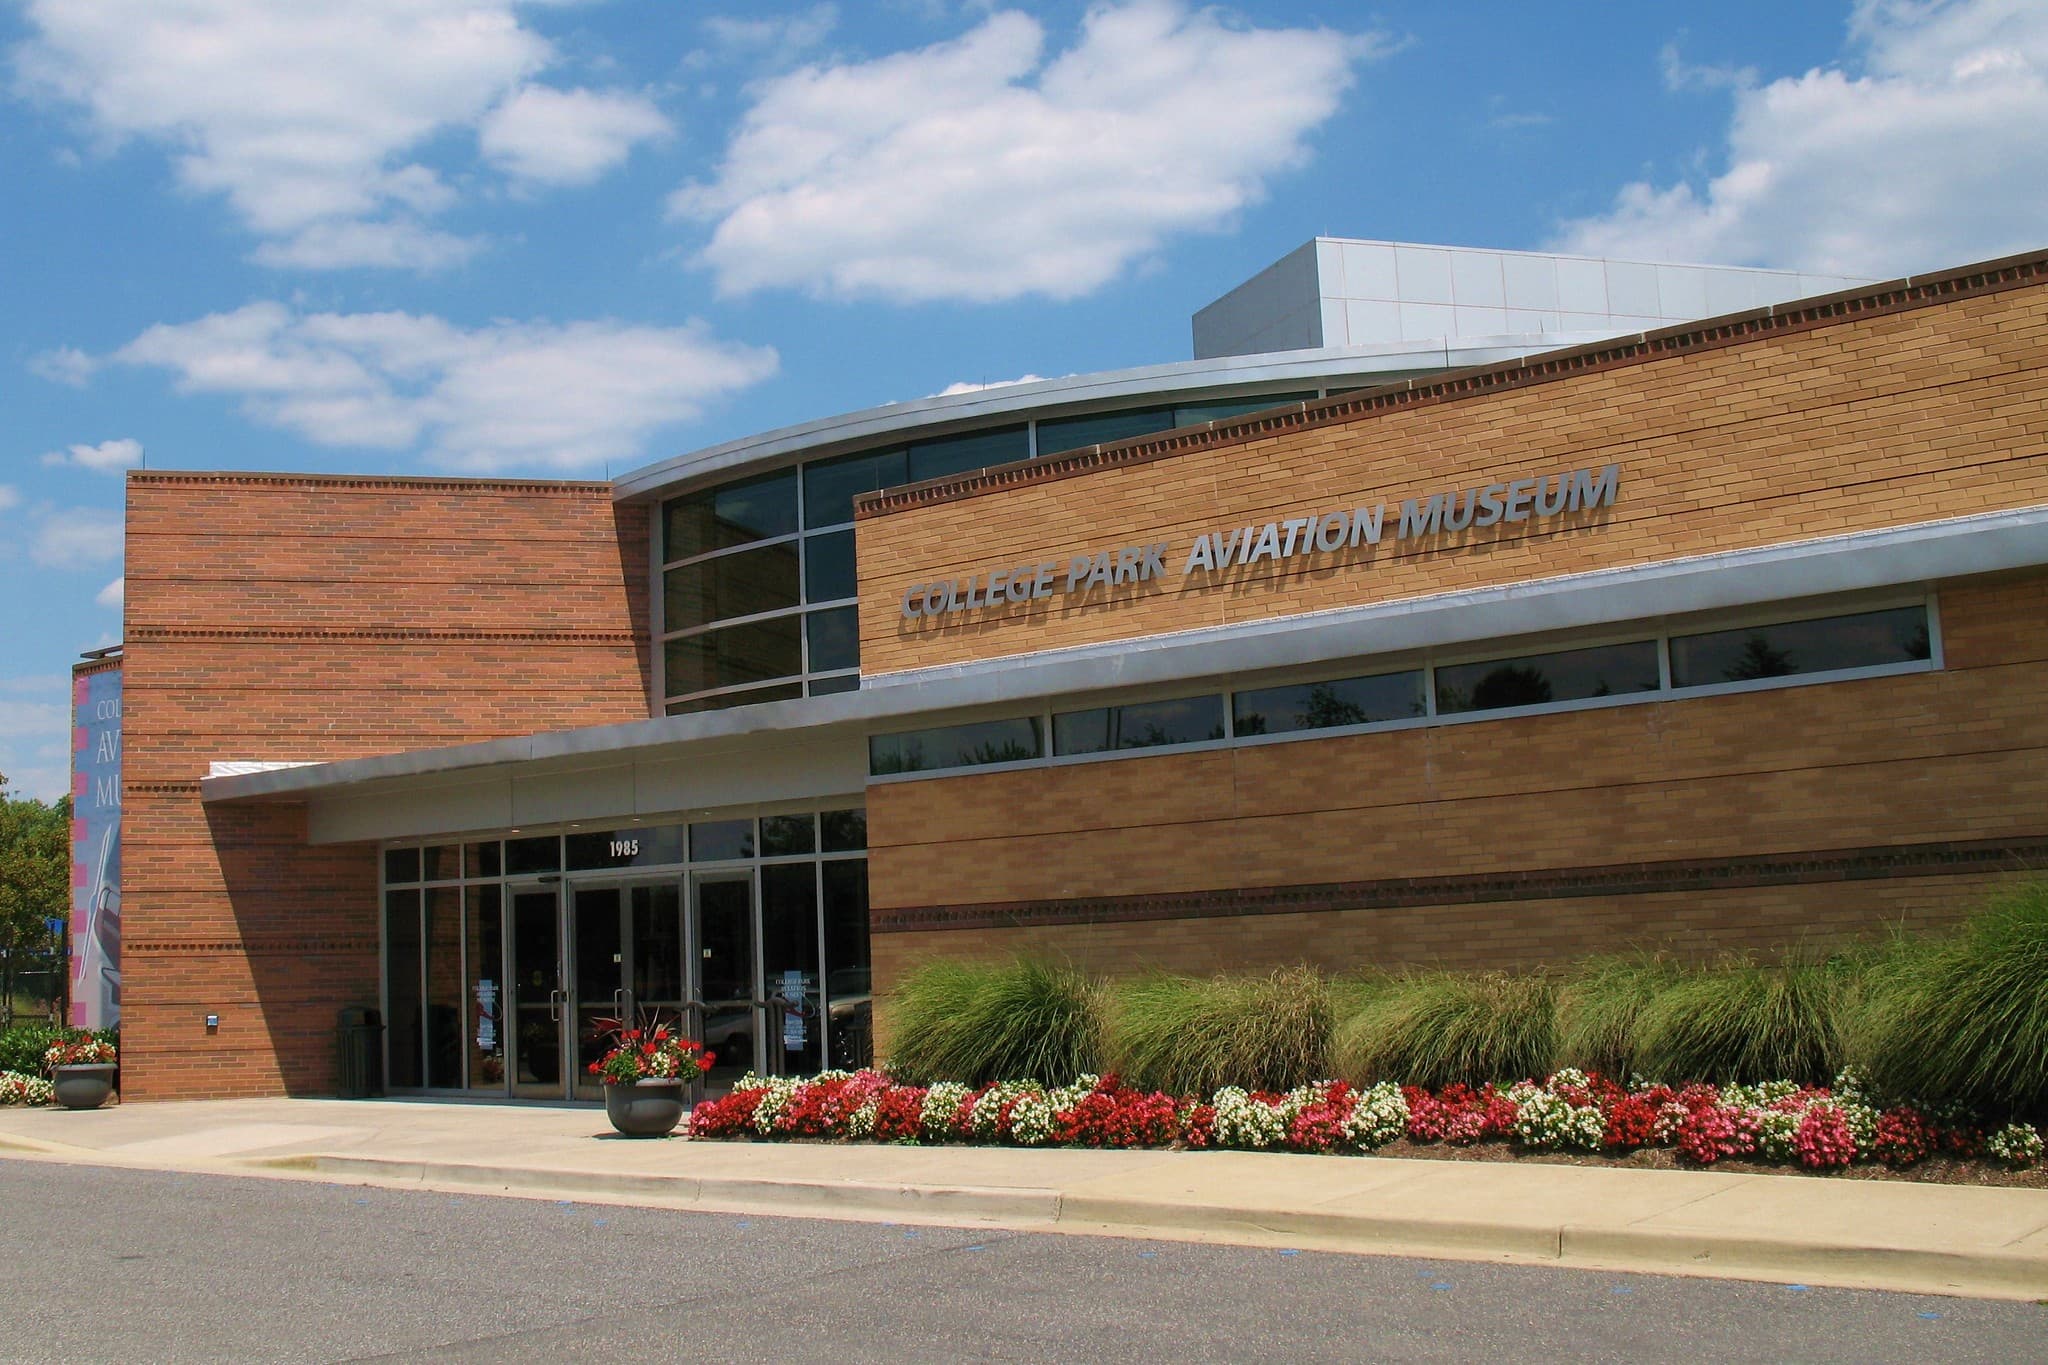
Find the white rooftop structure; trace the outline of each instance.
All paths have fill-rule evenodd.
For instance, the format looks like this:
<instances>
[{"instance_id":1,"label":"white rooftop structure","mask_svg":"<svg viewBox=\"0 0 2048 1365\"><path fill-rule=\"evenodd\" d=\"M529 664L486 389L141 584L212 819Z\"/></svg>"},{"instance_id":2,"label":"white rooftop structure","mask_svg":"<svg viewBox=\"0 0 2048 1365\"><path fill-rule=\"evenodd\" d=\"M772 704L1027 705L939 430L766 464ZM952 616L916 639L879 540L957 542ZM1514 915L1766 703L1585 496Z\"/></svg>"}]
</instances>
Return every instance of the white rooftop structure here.
<instances>
[{"instance_id":1,"label":"white rooftop structure","mask_svg":"<svg viewBox=\"0 0 2048 1365\"><path fill-rule=\"evenodd\" d=\"M1862 278L1749 268L1615 260L1571 255L1317 237L1196 313L1192 323L1196 360L1289 351L1541 334L1593 338L1636 332L1842 290L1872 282Z\"/></svg>"}]
</instances>

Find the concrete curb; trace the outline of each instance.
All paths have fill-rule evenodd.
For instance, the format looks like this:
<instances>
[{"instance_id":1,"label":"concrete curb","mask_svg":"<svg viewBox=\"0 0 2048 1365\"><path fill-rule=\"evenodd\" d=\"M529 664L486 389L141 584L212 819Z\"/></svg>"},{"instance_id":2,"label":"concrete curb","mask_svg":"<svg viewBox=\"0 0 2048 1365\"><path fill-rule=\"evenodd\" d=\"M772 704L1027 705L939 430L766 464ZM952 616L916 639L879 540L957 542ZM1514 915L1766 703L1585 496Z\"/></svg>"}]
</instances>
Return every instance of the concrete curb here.
<instances>
[{"instance_id":1,"label":"concrete curb","mask_svg":"<svg viewBox=\"0 0 2048 1365\"><path fill-rule=\"evenodd\" d=\"M1770 1281L1796 1281L1856 1288L2008 1299L2048 1299L2048 1252L1927 1250L1765 1234L1500 1220L1436 1219L1208 1205L1065 1193L1050 1189L627 1174L334 1155L245 1160L244 1167L365 1179L371 1183L447 1185L528 1193L579 1194L623 1203L641 1199L697 1208L828 1217L893 1217L942 1223L996 1223L1032 1230L1282 1245L1296 1242L1324 1250L1542 1264L1571 1268Z\"/></svg>"},{"instance_id":2,"label":"concrete curb","mask_svg":"<svg viewBox=\"0 0 2048 1365\"><path fill-rule=\"evenodd\" d=\"M542 1168L507 1167L346 1156L316 1155L250 1161L243 1164L279 1171L302 1170L321 1174L365 1176L382 1182L456 1184L541 1192L573 1192L602 1196L635 1195L694 1205L781 1209L829 1216L831 1212L899 1213L915 1217L1050 1224L1058 1219L1061 1197L1058 1191L1026 1188L898 1184L851 1181L810 1181L608 1173Z\"/></svg>"}]
</instances>

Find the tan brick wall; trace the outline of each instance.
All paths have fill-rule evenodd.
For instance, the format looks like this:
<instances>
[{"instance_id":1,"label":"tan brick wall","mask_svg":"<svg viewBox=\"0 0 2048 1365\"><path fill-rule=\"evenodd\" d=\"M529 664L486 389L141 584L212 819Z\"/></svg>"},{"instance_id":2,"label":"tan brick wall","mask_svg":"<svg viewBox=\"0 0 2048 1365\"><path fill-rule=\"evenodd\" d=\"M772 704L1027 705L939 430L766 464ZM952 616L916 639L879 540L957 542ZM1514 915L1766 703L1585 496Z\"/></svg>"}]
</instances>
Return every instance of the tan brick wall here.
<instances>
[{"instance_id":1,"label":"tan brick wall","mask_svg":"<svg viewBox=\"0 0 2048 1365\"><path fill-rule=\"evenodd\" d=\"M1948 666L1935 672L1378 733L873 785L868 792L872 899L879 917L929 907L993 907L987 919L1013 914L1028 927L904 930L876 935L878 978L885 986L916 955L1044 948L1108 970L1157 965L1186 971L1309 960L1334 968L1428 962L1489 967L1567 958L1635 943L1708 953L1872 933L1884 922L1929 923L1958 915L2010 869L1980 866L1957 875L1888 875L1882 851L1942 844L2048 841L2048 573L1946 584L1938 593ZM1073 900L1487 875L1513 880L1586 869L1673 868L1766 856L1790 860L1861 849L1869 880L1820 873L1800 884L1585 896L1484 897L1469 903L1163 918L1109 908L1101 924L1045 922Z\"/></svg>"},{"instance_id":2,"label":"tan brick wall","mask_svg":"<svg viewBox=\"0 0 2048 1365\"><path fill-rule=\"evenodd\" d=\"M1172 454L870 515L859 526L863 672L876 674L1635 564L2048 502L2048 288L2035 285L1764 335L1735 345L1607 366L1546 383L1313 422ZM1163 581L907 623L899 605L906 586L1162 539L1172 544ZM1401 498L1613 462L1623 470L1619 502L1599 512L1396 543L1392 533ZM1197 533L1385 501L1389 531L1379 546L1183 578L1177 571Z\"/></svg>"},{"instance_id":3,"label":"tan brick wall","mask_svg":"<svg viewBox=\"0 0 2048 1365\"><path fill-rule=\"evenodd\" d=\"M376 851L366 846L307 847L302 806L201 805L197 783L211 760L344 758L647 717L647 511L614 507L606 485L136 473L129 482L124 726L123 1086L131 1099L319 1092L333 1089L335 1011L377 999ZM219 1033L204 1032L206 1014L220 1015Z\"/></svg>"}]
</instances>

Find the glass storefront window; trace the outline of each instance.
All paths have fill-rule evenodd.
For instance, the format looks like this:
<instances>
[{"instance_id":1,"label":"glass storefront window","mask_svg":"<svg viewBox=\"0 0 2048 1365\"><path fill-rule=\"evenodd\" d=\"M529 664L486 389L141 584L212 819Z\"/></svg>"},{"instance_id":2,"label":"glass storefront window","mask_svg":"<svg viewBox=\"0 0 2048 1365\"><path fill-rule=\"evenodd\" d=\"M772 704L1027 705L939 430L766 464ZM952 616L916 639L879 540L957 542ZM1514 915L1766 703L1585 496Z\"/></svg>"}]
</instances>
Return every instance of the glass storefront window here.
<instances>
[{"instance_id":1,"label":"glass storefront window","mask_svg":"<svg viewBox=\"0 0 2048 1365\"><path fill-rule=\"evenodd\" d=\"M775 680L802 673L800 636L801 616L794 615L720 628L665 642L666 682L671 696L748 683Z\"/></svg>"},{"instance_id":2,"label":"glass storefront window","mask_svg":"<svg viewBox=\"0 0 2048 1365\"><path fill-rule=\"evenodd\" d=\"M827 967L825 991L831 1036L831 1066L855 1070L873 1064L872 1017L872 984L867 867L865 859L827 861L821 864L825 948Z\"/></svg>"},{"instance_id":3,"label":"glass storefront window","mask_svg":"<svg viewBox=\"0 0 2048 1365\"><path fill-rule=\"evenodd\" d=\"M765 866L761 871L761 899L763 987L769 997L783 1000L780 1037L768 1040L771 1059L779 1052L784 1073L807 1074L822 1070L822 1013L815 863Z\"/></svg>"},{"instance_id":4,"label":"glass storefront window","mask_svg":"<svg viewBox=\"0 0 2048 1365\"><path fill-rule=\"evenodd\" d=\"M797 471L790 469L669 500L663 508L663 555L667 563L746 543L791 534L797 530Z\"/></svg>"},{"instance_id":5,"label":"glass storefront window","mask_svg":"<svg viewBox=\"0 0 2048 1365\"><path fill-rule=\"evenodd\" d=\"M424 1015L425 1085L431 1088L455 1089L463 1086L464 974L462 959L462 893L460 887L439 887L425 892L423 945L426 1000Z\"/></svg>"},{"instance_id":6,"label":"glass storefront window","mask_svg":"<svg viewBox=\"0 0 2048 1365\"><path fill-rule=\"evenodd\" d=\"M809 813L799 814L762 816L760 822L760 844L762 856L769 857L808 854L816 851L815 816Z\"/></svg>"},{"instance_id":7,"label":"glass storefront window","mask_svg":"<svg viewBox=\"0 0 2048 1365\"><path fill-rule=\"evenodd\" d=\"M1438 712L1445 714L1565 702L1656 690L1660 687L1656 644L1643 641L1441 667L1436 672Z\"/></svg>"},{"instance_id":8,"label":"glass storefront window","mask_svg":"<svg viewBox=\"0 0 2048 1365\"><path fill-rule=\"evenodd\" d=\"M821 812L822 850L828 852L863 851L868 847L864 808Z\"/></svg>"},{"instance_id":9,"label":"glass storefront window","mask_svg":"<svg viewBox=\"0 0 2048 1365\"><path fill-rule=\"evenodd\" d=\"M469 1090L503 1095L506 1087L505 1063L504 1006L508 995L503 977L502 890L494 884L466 888L465 953L467 968L463 997L467 1019L465 1029Z\"/></svg>"},{"instance_id":10,"label":"glass storefront window","mask_svg":"<svg viewBox=\"0 0 2048 1365\"><path fill-rule=\"evenodd\" d=\"M412 883L420 880L420 851L416 848L394 848L385 850L384 859L385 881L390 884Z\"/></svg>"},{"instance_id":11,"label":"glass storefront window","mask_svg":"<svg viewBox=\"0 0 2048 1365\"><path fill-rule=\"evenodd\" d=\"M471 843L464 846L464 875L470 878L496 877L501 875L502 863L501 844L495 840L485 843Z\"/></svg>"},{"instance_id":12,"label":"glass storefront window","mask_svg":"<svg viewBox=\"0 0 2048 1365\"><path fill-rule=\"evenodd\" d=\"M422 849L422 881L439 881L457 879L460 875L460 845L440 845Z\"/></svg>"},{"instance_id":13,"label":"glass storefront window","mask_svg":"<svg viewBox=\"0 0 2048 1365\"><path fill-rule=\"evenodd\" d=\"M693 862L719 861L752 858L755 854L754 823L750 818L696 823L689 826L689 855Z\"/></svg>"},{"instance_id":14,"label":"glass storefront window","mask_svg":"<svg viewBox=\"0 0 2048 1365\"><path fill-rule=\"evenodd\" d=\"M664 623L669 632L687 629L721 620L795 607L800 601L797 544L791 541L714 557L671 568L664 573Z\"/></svg>"},{"instance_id":15,"label":"glass storefront window","mask_svg":"<svg viewBox=\"0 0 2048 1365\"><path fill-rule=\"evenodd\" d=\"M507 875L526 875L558 871L562 865L559 836L548 835L523 838L508 839L504 847Z\"/></svg>"},{"instance_id":16,"label":"glass storefront window","mask_svg":"<svg viewBox=\"0 0 2048 1365\"><path fill-rule=\"evenodd\" d=\"M1233 696L1235 734L1245 736L1360 725L1420 717L1426 712L1423 671L1411 671L1242 691Z\"/></svg>"},{"instance_id":17,"label":"glass storefront window","mask_svg":"<svg viewBox=\"0 0 2048 1365\"><path fill-rule=\"evenodd\" d=\"M420 897L417 890L387 892L385 904L385 936L387 1084L400 1088L421 1087L425 1004L421 986Z\"/></svg>"}]
</instances>

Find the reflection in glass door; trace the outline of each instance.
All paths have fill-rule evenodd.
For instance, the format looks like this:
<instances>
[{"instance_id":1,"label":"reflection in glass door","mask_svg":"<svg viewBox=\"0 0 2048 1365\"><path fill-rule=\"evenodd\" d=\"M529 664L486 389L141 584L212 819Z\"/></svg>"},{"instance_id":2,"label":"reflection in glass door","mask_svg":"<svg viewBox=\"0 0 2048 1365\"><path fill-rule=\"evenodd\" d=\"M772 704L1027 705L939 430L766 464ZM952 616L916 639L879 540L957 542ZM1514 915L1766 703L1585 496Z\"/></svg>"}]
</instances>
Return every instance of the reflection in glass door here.
<instances>
[{"instance_id":1,"label":"reflection in glass door","mask_svg":"<svg viewBox=\"0 0 2048 1365\"><path fill-rule=\"evenodd\" d=\"M683 1029L685 994L680 884L674 879L667 882L574 887L570 894L575 986L573 1009L577 1062L572 1079L574 1097L595 1100L603 1098L602 1081L588 1070L610 1047L612 1020L625 1020L629 1026L656 1022Z\"/></svg>"},{"instance_id":2,"label":"reflection in glass door","mask_svg":"<svg viewBox=\"0 0 2048 1365\"><path fill-rule=\"evenodd\" d=\"M511 950L508 1077L510 1093L517 1097L559 1099L566 1095L564 1075L562 963L559 898L555 890L515 890L511 891L508 933Z\"/></svg>"},{"instance_id":3,"label":"reflection in glass door","mask_svg":"<svg viewBox=\"0 0 2048 1365\"><path fill-rule=\"evenodd\" d=\"M757 1014L758 984L754 948L753 880L750 872L700 874L692 878L692 940L696 957L695 995L702 1008L702 1042L715 1056L714 1068L705 1079L713 1087L727 1086L757 1065Z\"/></svg>"}]
</instances>

